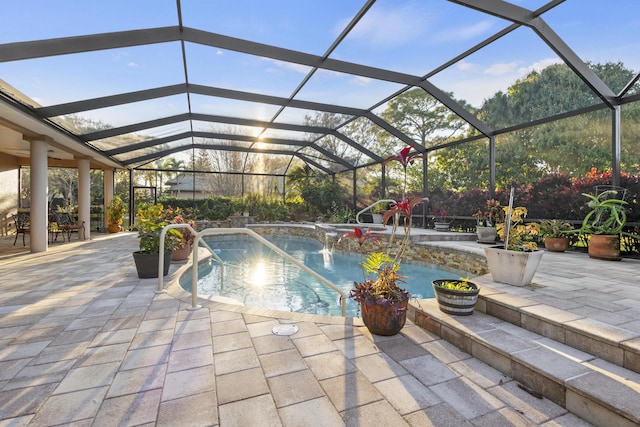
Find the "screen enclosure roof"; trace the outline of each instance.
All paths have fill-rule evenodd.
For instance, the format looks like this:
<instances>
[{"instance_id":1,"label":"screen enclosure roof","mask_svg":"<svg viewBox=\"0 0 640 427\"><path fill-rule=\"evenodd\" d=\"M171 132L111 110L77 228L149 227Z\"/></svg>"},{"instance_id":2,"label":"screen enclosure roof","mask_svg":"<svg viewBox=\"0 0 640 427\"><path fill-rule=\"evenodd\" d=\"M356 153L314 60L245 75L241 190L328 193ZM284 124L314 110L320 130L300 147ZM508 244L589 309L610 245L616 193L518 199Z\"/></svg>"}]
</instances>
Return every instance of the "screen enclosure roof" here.
<instances>
[{"instance_id":1,"label":"screen enclosure roof","mask_svg":"<svg viewBox=\"0 0 640 427\"><path fill-rule=\"evenodd\" d=\"M452 139L465 140L490 137L500 131L479 120L475 112L483 101L533 70L555 63L566 63L592 91L601 107L610 108L638 95L640 32L636 0L599 1L595 0L522 0L509 2L482 0L324 0L232 1L176 0L112 0L105 2L31 0L4 5L6 17L0 39L0 150L20 157L29 151L21 134L49 134L58 156L88 155L106 165L125 168L148 167L169 156L190 159L198 149L237 152L252 158L259 156L280 173L286 173L287 165L302 162L329 174L380 163L390 150L363 136L359 129L373 129L395 143L396 149L411 144L417 151L429 150L381 117L389 101L415 87L427 92L467 123L469 127ZM588 67L588 63L622 62L637 75L626 87L610 88Z\"/></svg>"}]
</instances>

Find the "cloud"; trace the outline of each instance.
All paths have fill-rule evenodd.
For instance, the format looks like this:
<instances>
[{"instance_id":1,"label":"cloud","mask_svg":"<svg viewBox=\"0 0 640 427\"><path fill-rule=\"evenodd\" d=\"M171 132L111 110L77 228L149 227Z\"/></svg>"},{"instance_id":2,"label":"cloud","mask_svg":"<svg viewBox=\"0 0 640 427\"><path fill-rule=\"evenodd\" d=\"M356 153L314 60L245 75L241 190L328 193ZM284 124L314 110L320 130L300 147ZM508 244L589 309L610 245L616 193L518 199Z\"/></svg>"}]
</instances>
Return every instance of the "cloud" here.
<instances>
[{"instance_id":1,"label":"cloud","mask_svg":"<svg viewBox=\"0 0 640 427\"><path fill-rule=\"evenodd\" d=\"M510 63L497 63L493 64L484 70L483 74L494 76L502 75L511 74L517 69L517 62L512 62Z\"/></svg>"},{"instance_id":2,"label":"cloud","mask_svg":"<svg viewBox=\"0 0 640 427\"><path fill-rule=\"evenodd\" d=\"M377 8L372 8L356 26L350 35L353 39L371 46L375 46L378 49L388 49L407 44L410 41L422 38L430 20L427 14L415 5L409 5L402 7L395 7L391 9Z\"/></svg>"},{"instance_id":3,"label":"cloud","mask_svg":"<svg viewBox=\"0 0 640 427\"><path fill-rule=\"evenodd\" d=\"M302 74L306 74L310 71L310 67L300 64L277 60L269 58L264 57L261 59L276 67L268 67L267 72L275 73L279 70L291 71Z\"/></svg>"},{"instance_id":4,"label":"cloud","mask_svg":"<svg viewBox=\"0 0 640 427\"><path fill-rule=\"evenodd\" d=\"M131 56L128 52L124 51L118 51L112 55L112 60L115 62L120 62L127 59L127 58Z\"/></svg>"},{"instance_id":5,"label":"cloud","mask_svg":"<svg viewBox=\"0 0 640 427\"><path fill-rule=\"evenodd\" d=\"M462 61L457 63L454 72L441 74L446 80L436 79L435 83L443 89L454 93L456 97L465 100L474 106L480 107L483 101L489 98L499 91L506 91L508 87L534 70L539 71L550 65L563 63L558 57L540 59L532 63L525 64L521 62L495 63L483 68L479 64Z\"/></svg>"},{"instance_id":6,"label":"cloud","mask_svg":"<svg viewBox=\"0 0 640 427\"><path fill-rule=\"evenodd\" d=\"M137 68L140 66L137 63L132 61L127 64L128 67L133 68Z\"/></svg>"},{"instance_id":7,"label":"cloud","mask_svg":"<svg viewBox=\"0 0 640 427\"><path fill-rule=\"evenodd\" d=\"M348 81L350 85L361 86L366 87L364 86L369 86L372 80L373 79L361 76L357 76Z\"/></svg>"},{"instance_id":8,"label":"cloud","mask_svg":"<svg viewBox=\"0 0 640 427\"><path fill-rule=\"evenodd\" d=\"M435 36L435 40L441 42L460 41L473 39L484 34L489 34L491 29L493 28L493 22L489 20L482 20L472 25L460 27L450 27L440 32Z\"/></svg>"},{"instance_id":9,"label":"cloud","mask_svg":"<svg viewBox=\"0 0 640 427\"><path fill-rule=\"evenodd\" d=\"M522 67L518 69L518 70L522 77L534 70L539 71L551 65L564 63L560 58L547 58L536 62L526 67Z\"/></svg>"},{"instance_id":10,"label":"cloud","mask_svg":"<svg viewBox=\"0 0 640 427\"><path fill-rule=\"evenodd\" d=\"M455 66L458 70L466 72L470 72L479 68L477 64L472 63L468 62L463 59L455 64Z\"/></svg>"}]
</instances>

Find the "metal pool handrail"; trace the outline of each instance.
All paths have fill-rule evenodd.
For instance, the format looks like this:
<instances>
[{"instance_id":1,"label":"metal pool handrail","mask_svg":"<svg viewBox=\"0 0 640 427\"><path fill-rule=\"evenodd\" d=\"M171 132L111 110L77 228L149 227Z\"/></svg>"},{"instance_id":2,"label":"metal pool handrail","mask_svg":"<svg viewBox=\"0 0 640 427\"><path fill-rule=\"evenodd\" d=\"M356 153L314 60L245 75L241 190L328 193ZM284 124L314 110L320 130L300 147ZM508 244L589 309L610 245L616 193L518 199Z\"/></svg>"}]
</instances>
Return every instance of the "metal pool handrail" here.
<instances>
[{"instance_id":1,"label":"metal pool handrail","mask_svg":"<svg viewBox=\"0 0 640 427\"><path fill-rule=\"evenodd\" d=\"M201 240L198 232L196 232L189 224L183 223L178 224L170 224L164 227L160 235L159 263L158 264L158 287L156 292L164 292L163 287L164 255L164 242L167 231L173 228L185 228L187 229L196 236L194 244L195 249L194 254L194 263L192 267L192 308L197 308L197 270L197 256L199 243L201 242L204 246L210 252L212 256L220 265L221 277L222 282L224 279L224 263L211 247L206 242Z\"/></svg>"},{"instance_id":2,"label":"metal pool handrail","mask_svg":"<svg viewBox=\"0 0 640 427\"><path fill-rule=\"evenodd\" d=\"M395 203L396 201L392 199L383 199L377 201L358 212L356 216L356 223L361 224L363 223L360 220L360 215L367 211L371 210L374 207L379 204L384 203Z\"/></svg>"},{"instance_id":3,"label":"metal pool handrail","mask_svg":"<svg viewBox=\"0 0 640 427\"><path fill-rule=\"evenodd\" d=\"M196 234L195 245L196 250L193 253L192 278L192 307L196 309L197 293L198 263L198 245L201 241L209 250L216 259L222 262L220 259L202 239L203 236L221 234L244 234L249 236L256 240L260 243L311 275L325 285L337 292L340 296L342 316L346 316L346 297L343 291L332 283L273 244L254 231L246 228L207 228ZM168 228L178 228L172 226L182 226L187 224L172 224L165 227L162 232L160 241L161 249L160 253L163 253L164 237ZM163 265L159 265L159 287L162 288L162 271ZM163 263L162 257L160 257L160 263Z\"/></svg>"}]
</instances>

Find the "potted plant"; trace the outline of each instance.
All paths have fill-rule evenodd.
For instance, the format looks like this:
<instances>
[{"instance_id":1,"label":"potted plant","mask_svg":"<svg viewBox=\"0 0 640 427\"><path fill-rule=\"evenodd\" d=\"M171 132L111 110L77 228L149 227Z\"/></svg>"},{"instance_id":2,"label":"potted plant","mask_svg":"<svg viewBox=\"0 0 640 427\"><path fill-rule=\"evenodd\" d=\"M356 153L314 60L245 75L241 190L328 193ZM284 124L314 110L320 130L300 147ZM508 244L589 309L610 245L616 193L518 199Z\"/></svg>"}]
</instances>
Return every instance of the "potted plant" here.
<instances>
[{"instance_id":1,"label":"potted plant","mask_svg":"<svg viewBox=\"0 0 640 427\"><path fill-rule=\"evenodd\" d=\"M596 195L582 194L590 199L588 203L590 210L584 218L581 228L571 231L575 233L582 233L590 235L588 245L588 255L592 258L608 260L620 260L620 240L623 235L631 238L640 239L638 235L622 231L626 223L626 209L627 201L615 198L618 194L618 190L608 190Z\"/></svg>"},{"instance_id":2,"label":"potted plant","mask_svg":"<svg viewBox=\"0 0 640 427\"><path fill-rule=\"evenodd\" d=\"M354 282L354 288L349 292L349 297L359 303L364 324L371 333L378 335L395 335L404 327L410 295L401 285L404 277L400 273L400 261L406 249L410 243L410 233L412 222L411 214L414 207L423 201L422 197L415 197L411 201L406 198L406 167L413 163L416 157L421 157L420 153L410 153L411 147L406 147L399 154L388 157L383 163L393 160L399 161L403 166L405 175L402 201L391 203L389 209L384 213L382 222L385 226L391 218L397 217L398 221L393 221L393 227L386 244L386 250L373 252L361 261L363 280L359 282ZM382 240L382 236L369 230L365 231L356 227L354 231L345 233L339 240L348 239L355 239L359 245L359 251L362 259L364 244L368 239L379 245ZM402 224L402 239L398 242L394 241L399 224Z\"/></svg>"},{"instance_id":3,"label":"potted plant","mask_svg":"<svg viewBox=\"0 0 640 427\"><path fill-rule=\"evenodd\" d=\"M484 210L478 210L473 216L475 217L477 222L476 229L478 240L477 238L478 243L488 243L492 244L496 242L497 234L496 224L500 223L504 221L504 212L498 200L492 199L487 199Z\"/></svg>"},{"instance_id":4,"label":"potted plant","mask_svg":"<svg viewBox=\"0 0 640 427\"><path fill-rule=\"evenodd\" d=\"M372 222L375 224L382 224L383 217L384 211L388 208L387 204L383 203L377 203L371 208Z\"/></svg>"},{"instance_id":5,"label":"potted plant","mask_svg":"<svg viewBox=\"0 0 640 427\"><path fill-rule=\"evenodd\" d=\"M432 283L437 302L441 311L448 314L459 315L471 315L475 307L480 290L478 286L466 278L453 280L449 279L435 280Z\"/></svg>"},{"instance_id":6,"label":"potted plant","mask_svg":"<svg viewBox=\"0 0 640 427\"><path fill-rule=\"evenodd\" d=\"M544 252L538 250L536 240L539 233L539 223L525 223L524 219L527 214L527 209L523 207L512 208L509 216L510 207L505 207L506 221L497 225L497 234L504 243L503 247L492 247L484 248L490 272L494 281L519 286L525 286L530 284Z\"/></svg>"},{"instance_id":7,"label":"potted plant","mask_svg":"<svg viewBox=\"0 0 640 427\"><path fill-rule=\"evenodd\" d=\"M109 233L116 233L122 231L122 226L124 215L126 211L126 205L118 195L115 195L109 203L107 207L107 221L108 225L107 228Z\"/></svg>"},{"instance_id":8,"label":"potted plant","mask_svg":"<svg viewBox=\"0 0 640 427\"><path fill-rule=\"evenodd\" d=\"M432 213L433 217L434 225L434 229L437 231L448 231L451 221L448 221L447 214L449 213L445 210L439 210Z\"/></svg>"},{"instance_id":9,"label":"potted plant","mask_svg":"<svg viewBox=\"0 0 640 427\"><path fill-rule=\"evenodd\" d=\"M160 247L160 236L163 229L170 222L166 219L164 208L162 204L157 204L141 203L136 213L137 220L134 226L138 231L139 245L139 251L134 252L133 255L139 278L151 278L158 277L158 270ZM163 274L167 276L173 250L182 243L182 235L177 229L169 229L165 235L164 246L164 267Z\"/></svg>"},{"instance_id":10,"label":"potted plant","mask_svg":"<svg viewBox=\"0 0 640 427\"><path fill-rule=\"evenodd\" d=\"M552 220L542 220L540 224L540 233L543 237L546 250L552 252L563 252L569 248L569 240L567 232L572 230L573 226L568 222L554 219Z\"/></svg>"},{"instance_id":11,"label":"potted plant","mask_svg":"<svg viewBox=\"0 0 640 427\"><path fill-rule=\"evenodd\" d=\"M181 241L177 248L173 252L171 260L174 261L183 261L187 259L191 253L195 239L195 235L188 229L184 228L177 229L181 236ZM176 224L187 224L194 228L195 226L194 222L189 219L185 219L185 215L181 208L176 208L174 215L175 215L171 223Z\"/></svg>"}]
</instances>

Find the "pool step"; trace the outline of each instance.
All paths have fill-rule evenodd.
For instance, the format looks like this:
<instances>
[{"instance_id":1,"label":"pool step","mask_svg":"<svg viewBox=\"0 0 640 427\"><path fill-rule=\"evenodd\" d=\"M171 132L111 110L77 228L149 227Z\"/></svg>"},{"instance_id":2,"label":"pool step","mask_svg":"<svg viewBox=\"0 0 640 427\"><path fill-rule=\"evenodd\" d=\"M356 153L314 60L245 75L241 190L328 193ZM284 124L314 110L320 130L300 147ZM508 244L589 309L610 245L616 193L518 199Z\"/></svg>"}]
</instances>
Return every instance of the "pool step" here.
<instances>
[{"instance_id":1,"label":"pool step","mask_svg":"<svg viewBox=\"0 0 640 427\"><path fill-rule=\"evenodd\" d=\"M640 424L640 374L599 357L588 351L584 351L513 324L515 314L511 313L512 319L503 319L481 311L491 312L493 302L485 299L476 307L484 310L476 310L472 316L450 316L440 311L434 298L419 300L419 306L412 303L408 317L418 325L450 342L466 352L520 382L523 388L535 396L544 397L564 407L569 411L597 426L636 426ZM502 313L508 309L501 306Z\"/></svg>"}]
</instances>

